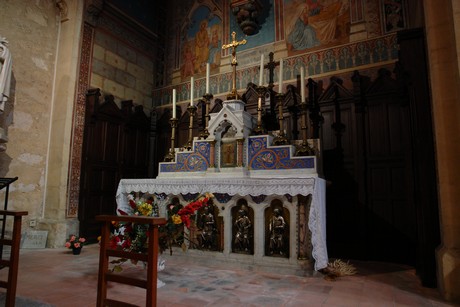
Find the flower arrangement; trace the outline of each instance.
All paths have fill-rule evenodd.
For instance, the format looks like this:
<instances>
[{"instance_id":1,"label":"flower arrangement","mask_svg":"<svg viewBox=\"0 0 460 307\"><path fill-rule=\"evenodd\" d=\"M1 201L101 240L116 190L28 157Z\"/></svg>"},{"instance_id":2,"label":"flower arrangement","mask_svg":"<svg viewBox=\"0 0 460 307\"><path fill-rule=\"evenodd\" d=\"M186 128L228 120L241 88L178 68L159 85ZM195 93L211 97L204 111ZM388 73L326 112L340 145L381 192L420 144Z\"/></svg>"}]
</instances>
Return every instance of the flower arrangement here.
<instances>
[{"instance_id":1,"label":"flower arrangement","mask_svg":"<svg viewBox=\"0 0 460 307\"><path fill-rule=\"evenodd\" d=\"M186 241L191 242L184 231L184 226L189 230L192 226L192 216L196 214L197 211L208 204L213 195L210 193L206 193L206 194L198 196L198 198L188 204L184 207L181 205L172 203L167 206L167 211L168 219L166 225L160 227L160 235L159 239L160 245L160 251L162 252L169 248L170 254L172 254L172 245L180 245L184 251L187 249Z\"/></svg>"},{"instance_id":2,"label":"flower arrangement","mask_svg":"<svg viewBox=\"0 0 460 307\"><path fill-rule=\"evenodd\" d=\"M82 248L86 240L85 238L74 235L70 235L68 241L66 241L65 246L66 248L73 249L77 249Z\"/></svg>"},{"instance_id":3,"label":"flower arrangement","mask_svg":"<svg viewBox=\"0 0 460 307\"><path fill-rule=\"evenodd\" d=\"M112 222L112 224L114 229L111 235L109 244L111 249L117 249L129 252L144 253L147 251L148 243L148 234L147 236L148 225L132 223L130 222ZM129 194L128 199L129 207L127 211L119 209L117 210L120 215L154 216L159 216L158 211L158 205L154 202L153 197L145 198L139 198L135 199L133 194ZM122 270L122 265L128 260L124 258L116 259L111 261L113 265L112 271L118 272ZM132 264L137 264L137 261L131 260Z\"/></svg>"},{"instance_id":4,"label":"flower arrangement","mask_svg":"<svg viewBox=\"0 0 460 307\"><path fill-rule=\"evenodd\" d=\"M186 247L185 241L187 238L184 231L184 227L191 228L191 216L198 210L209 202L212 194L201 195L194 201L188 204L184 207L178 203L171 204L167 206L167 223L159 228L159 237L160 253L169 248L172 254L172 245L178 245L185 249ZM113 249L119 249L130 252L143 253L147 252L148 242L147 229L148 225L138 224L127 222L113 222L114 229L110 239L110 247ZM154 201L153 197L146 198L135 198L133 194L128 194L129 210L125 210L118 209L119 214L124 215L152 216L159 217L159 210L158 206ZM122 271L122 266L128 259L117 259L110 262L115 265L112 269L114 271Z\"/></svg>"}]
</instances>

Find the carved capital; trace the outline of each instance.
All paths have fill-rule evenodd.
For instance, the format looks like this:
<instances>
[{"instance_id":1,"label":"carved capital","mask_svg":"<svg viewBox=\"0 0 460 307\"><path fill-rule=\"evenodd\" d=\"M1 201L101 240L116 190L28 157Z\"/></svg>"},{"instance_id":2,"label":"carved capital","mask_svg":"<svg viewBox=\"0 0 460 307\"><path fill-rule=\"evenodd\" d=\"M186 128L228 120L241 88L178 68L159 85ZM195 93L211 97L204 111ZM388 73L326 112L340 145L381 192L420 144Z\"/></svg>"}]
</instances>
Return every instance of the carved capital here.
<instances>
[{"instance_id":1,"label":"carved capital","mask_svg":"<svg viewBox=\"0 0 460 307\"><path fill-rule=\"evenodd\" d=\"M103 9L104 4L104 0L89 0L86 5L85 12L85 21L89 23L93 26L95 26Z\"/></svg>"},{"instance_id":2,"label":"carved capital","mask_svg":"<svg viewBox=\"0 0 460 307\"><path fill-rule=\"evenodd\" d=\"M260 27L259 22L259 16L262 12L263 6L259 0L232 0L230 6L231 10L244 34L248 35L252 35L258 33Z\"/></svg>"},{"instance_id":3,"label":"carved capital","mask_svg":"<svg viewBox=\"0 0 460 307\"><path fill-rule=\"evenodd\" d=\"M59 0L56 2L56 6L59 10L60 11L61 23L69 20L68 13L68 6L65 0Z\"/></svg>"}]
</instances>

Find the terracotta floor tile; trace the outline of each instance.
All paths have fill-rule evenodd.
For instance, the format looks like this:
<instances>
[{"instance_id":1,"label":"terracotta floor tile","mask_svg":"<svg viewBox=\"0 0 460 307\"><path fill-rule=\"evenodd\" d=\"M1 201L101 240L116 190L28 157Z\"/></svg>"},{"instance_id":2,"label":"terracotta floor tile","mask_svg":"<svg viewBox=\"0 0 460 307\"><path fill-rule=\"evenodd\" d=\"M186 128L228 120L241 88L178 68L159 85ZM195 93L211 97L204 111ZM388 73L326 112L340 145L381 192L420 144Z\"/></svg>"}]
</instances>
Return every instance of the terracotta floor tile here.
<instances>
[{"instance_id":1,"label":"terracotta floor tile","mask_svg":"<svg viewBox=\"0 0 460 307\"><path fill-rule=\"evenodd\" d=\"M411 267L375 262L354 262L359 274L340 278L334 282L326 281L320 273L316 272L307 276L297 276L230 268L224 263L220 266L210 266L194 263L184 254L170 256L166 254L161 256L166 262L166 268L159 273L159 279L166 284L158 290L157 306L164 307L240 306L244 307L275 306L297 307L304 306L350 306L354 307L381 306L455 306L442 300L436 289L423 288ZM99 249L98 245L87 245L82 251L81 255L75 256L65 249L21 250L17 291L18 296L39 300L57 307L94 307L97 295L97 282ZM108 297L122 299L127 298L129 302L143 306L145 299L145 290L122 285L109 285ZM126 273L144 274L143 266L125 266ZM6 275L5 270L0 270L0 278Z\"/></svg>"}]
</instances>

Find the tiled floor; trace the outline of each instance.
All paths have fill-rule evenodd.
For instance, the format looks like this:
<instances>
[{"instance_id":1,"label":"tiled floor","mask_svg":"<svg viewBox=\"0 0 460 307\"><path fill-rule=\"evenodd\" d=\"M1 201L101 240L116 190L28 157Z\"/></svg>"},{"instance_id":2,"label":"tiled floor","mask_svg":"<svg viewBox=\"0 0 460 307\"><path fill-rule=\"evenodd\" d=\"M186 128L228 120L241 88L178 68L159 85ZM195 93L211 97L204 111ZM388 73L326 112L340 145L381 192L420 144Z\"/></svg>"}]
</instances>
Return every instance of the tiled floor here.
<instances>
[{"instance_id":1,"label":"tiled floor","mask_svg":"<svg viewBox=\"0 0 460 307\"><path fill-rule=\"evenodd\" d=\"M177 253L172 256L166 254L161 256L166 262L166 268L159 273L159 279L166 284L158 290L157 306L381 306L456 306L445 302L440 298L436 289L423 288L411 268L401 266L378 263L351 262L357 267L358 275L343 277L335 281L326 281L320 273L310 277L305 277L232 269L225 263L220 266L205 267L186 260L186 254ZM41 301L56 306L95 306L97 291L98 245L87 245L80 255L76 256L66 249L21 250L17 295ZM121 285L114 285L109 288L109 297L144 306L145 290ZM127 266L124 273L131 272L139 274L143 269ZM1 269L0 277L6 274Z\"/></svg>"}]
</instances>

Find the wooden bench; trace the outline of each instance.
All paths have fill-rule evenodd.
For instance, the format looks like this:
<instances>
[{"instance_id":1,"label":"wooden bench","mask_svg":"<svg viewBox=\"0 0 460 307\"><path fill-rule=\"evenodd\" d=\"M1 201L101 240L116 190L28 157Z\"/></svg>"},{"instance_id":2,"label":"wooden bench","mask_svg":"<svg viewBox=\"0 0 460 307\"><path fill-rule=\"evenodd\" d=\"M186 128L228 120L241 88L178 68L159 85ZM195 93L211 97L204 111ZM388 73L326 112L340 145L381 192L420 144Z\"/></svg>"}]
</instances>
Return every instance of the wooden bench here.
<instances>
[{"instance_id":1,"label":"wooden bench","mask_svg":"<svg viewBox=\"0 0 460 307\"><path fill-rule=\"evenodd\" d=\"M110 306L136 306L131 304L117 300L107 298L107 283L110 282L124 284L138 287L146 289L146 307L156 306L157 290L157 276L158 254L159 250L158 241L158 227L166 223L165 218L138 216L124 216L102 215L96 217L96 220L103 221L104 225L102 229L100 247L100 254L98 280L97 303L97 307ZM112 221L121 222L129 222L149 225L148 230L149 242L147 254L133 253L110 248L110 237ZM114 273L109 270L109 257L125 258L145 262L147 266L146 270L147 276L146 280L142 278L137 278L125 276L121 273Z\"/></svg>"}]
</instances>

